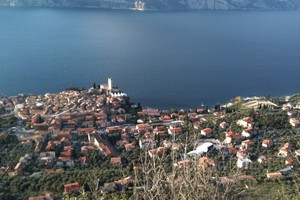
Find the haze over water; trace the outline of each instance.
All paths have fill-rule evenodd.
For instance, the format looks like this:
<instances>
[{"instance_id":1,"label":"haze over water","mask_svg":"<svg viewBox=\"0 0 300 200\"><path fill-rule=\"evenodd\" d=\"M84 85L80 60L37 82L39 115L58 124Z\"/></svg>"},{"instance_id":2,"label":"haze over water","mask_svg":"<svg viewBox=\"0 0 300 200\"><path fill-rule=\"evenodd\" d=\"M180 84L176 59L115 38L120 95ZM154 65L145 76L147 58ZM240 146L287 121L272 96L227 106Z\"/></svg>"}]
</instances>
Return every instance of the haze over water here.
<instances>
[{"instance_id":1,"label":"haze over water","mask_svg":"<svg viewBox=\"0 0 300 200\"><path fill-rule=\"evenodd\" d=\"M87 87L92 86L93 82L100 83L106 82L109 76L113 77L114 83L130 96L134 102L141 102L142 105L157 108L193 108L200 106L202 102L209 105L225 102L239 95L244 96L262 95L281 96L300 92L300 11L258 11L210 12L206 11L198 12L154 12L110 11L86 9L49 9L27 8L0 8L0 93L7 95L15 95L19 93L32 93L41 94L49 92L59 92L70 86Z\"/></svg>"}]
</instances>

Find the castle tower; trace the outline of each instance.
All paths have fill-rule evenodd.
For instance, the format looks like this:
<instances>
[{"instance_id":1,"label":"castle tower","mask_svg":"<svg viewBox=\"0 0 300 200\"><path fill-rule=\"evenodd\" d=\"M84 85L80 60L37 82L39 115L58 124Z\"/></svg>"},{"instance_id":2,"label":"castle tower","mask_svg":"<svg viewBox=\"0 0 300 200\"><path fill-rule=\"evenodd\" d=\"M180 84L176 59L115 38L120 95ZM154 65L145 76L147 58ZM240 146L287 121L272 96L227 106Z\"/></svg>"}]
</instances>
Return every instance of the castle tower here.
<instances>
[{"instance_id":1,"label":"castle tower","mask_svg":"<svg viewBox=\"0 0 300 200\"><path fill-rule=\"evenodd\" d=\"M112 78L110 76L108 79L108 89L110 92L113 88Z\"/></svg>"}]
</instances>

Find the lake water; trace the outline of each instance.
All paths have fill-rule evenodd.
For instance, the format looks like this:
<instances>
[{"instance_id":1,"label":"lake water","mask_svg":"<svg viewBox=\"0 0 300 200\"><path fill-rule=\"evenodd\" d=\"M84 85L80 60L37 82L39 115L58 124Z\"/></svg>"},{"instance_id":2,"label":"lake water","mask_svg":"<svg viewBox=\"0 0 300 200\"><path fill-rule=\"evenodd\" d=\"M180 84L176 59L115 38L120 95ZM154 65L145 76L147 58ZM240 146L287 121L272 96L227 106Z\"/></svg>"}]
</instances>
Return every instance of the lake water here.
<instances>
[{"instance_id":1,"label":"lake water","mask_svg":"<svg viewBox=\"0 0 300 200\"><path fill-rule=\"evenodd\" d=\"M212 12L208 11L196 12L154 12L114 11L86 9L4 8L0 8L0 93L7 95L15 95L19 93L31 93L42 94L48 92L58 92L70 86L87 87L92 86L93 82L100 83L106 82L109 76L113 77L114 84L128 94L134 102L141 102L142 106L146 106L158 108L195 108L203 103L208 105L225 102L239 95L244 96L264 95L281 96L300 92L300 11L229 11Z\"/></svg>"}]
</instances>

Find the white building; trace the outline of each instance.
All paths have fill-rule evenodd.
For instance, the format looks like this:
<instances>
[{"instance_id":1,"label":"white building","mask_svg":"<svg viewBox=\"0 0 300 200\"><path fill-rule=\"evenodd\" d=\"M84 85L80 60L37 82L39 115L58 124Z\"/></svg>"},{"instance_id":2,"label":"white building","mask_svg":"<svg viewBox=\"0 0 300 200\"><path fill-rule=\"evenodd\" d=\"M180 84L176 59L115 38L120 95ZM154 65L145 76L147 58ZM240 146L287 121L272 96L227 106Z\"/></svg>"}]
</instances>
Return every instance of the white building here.
<instances>
[{"instance_id":1,"label":"white building","mask_svg":"<svg viewBox=\"0 0 300 200\"><path fill-rule=\"evenodd\" d=\"M242 126L244 128L252 128L254 124L252 118L248 117L246 117L237 121L237 125Z\"/></svg>"},{"instance_id":2,"label":"white building","mask_svg":"<svg viewBox=\"0 0 300 200\"><path fill-rule=\"evenodd\" d=\"M252 161L248 158L239 158L237 161L237 167L239 168L243 168L248 169L249 165Z\"/></svg>"},{"instance_id":3,"label":"white building","mask_svg":"<svg viewBox=\"0 0 300 200\"><path fill-rule=\"evenodd\" d=\"M149 139L143 139L139 140L139 145L141 149L152 149L156 147L156 143L153 139L147 138Z\"/></svg>"},{"instance_id":4,"label":"white building","mask_svg":"<svg viewBox=\"0 0 300 200\"><path fill-rule=\"evenodd\" d=\"M214 145L210 142L205 142L207 143L204 143L197 147L196 150L188 152L188 155L197 155L199 156L203 154L203 153L207 153L213 146Z\"/></svg>"}]
</instances>

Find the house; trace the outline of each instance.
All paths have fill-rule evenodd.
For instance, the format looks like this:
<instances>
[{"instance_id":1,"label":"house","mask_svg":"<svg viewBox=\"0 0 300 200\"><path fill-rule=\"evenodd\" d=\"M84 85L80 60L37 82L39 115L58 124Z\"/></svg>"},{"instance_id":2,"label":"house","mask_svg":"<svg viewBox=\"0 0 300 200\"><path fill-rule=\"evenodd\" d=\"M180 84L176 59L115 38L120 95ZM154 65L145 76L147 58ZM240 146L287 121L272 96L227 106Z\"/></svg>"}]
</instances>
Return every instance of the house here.
<instances>
[{"instance_id":1,"label":"house","mask_svg":"<svg viewBox=\"0 0 300 200\"><path fill-rule=\"evenodd\" d=\"M48 143L46 147L46 150L55 150L56 146L57 145L53 142L55 141L48 141Z\"/></svg>"},{"instance_id":2,"label":"house","mask_svg":"<svg viewBox=\"0 0 300 200\"><path fill-rule=\"evenodd\" d=\"M107 114L106 114L102 112L98 113L95 113L95 117L96 116L98 120L107 120Z\"/></svg>"},{"instance_id":3,"label":"house","mask_svg":"<svg viewBox=\"0 0 300 200\"><path fill-rule=\"evenodd\" d=\"M130 144L125 144L124 146L127 152L128 151L135 149L136 147L134 143L128 143Z\"/></svg>"},{"instance_id":4,"label":"house","mask_svg":"<svg viewBox=\"0 0 300 200\"><path fill-rule=\"evenodd\" d=\"M54 138L58 140L60 140L64 138L70 140L72 139L72 131L70 130L62 130L58 132L53 134L52 136L53 140Z\"/></svg>"},{"instance_id":5,"label":"house","mask_svg":"<svg viewBox=\"0 0 300 200\"><path fill-rule=\"evenodd\" d=\"M70 119L66 122L65 127L66 128L73 129L74 130L76 128L77 124L77 122L73 121L75 120Z\"/></svg>"},{"instance_id":6,"label":"house","mask_svg":"<svg viewBox=\"0 0 300 200\"><path fill-rule=\"evenodd\" d=\"M294 118L290 118L289 123L294 127L300 127L300 121L298 119Z\"/></svg>"},{"instance_id":7,"label":"house","mask_svg":"<svg viewBox=\"0 0 300 200\"><path fill-rule=\"evenodd\" d=\"M188 152L188 155L195 155L199 156L203 154L208 152L209 151L213 148L213 144L209 142L206 142L198 146L195 150Z\"/></svg>"},{"instance_id":8,"label":"house","mask_svg":"<svg viewBox=\"0 0 300 200\"><path fill-rule=\"evenodd\" d=\"M250 137L255 134L256 134L256 131L254 129L250 128L246 129L244 129L241 134L243 137Z\"/></svg>"},{"instance_id":9,"label":"house","mask_svg":"<svg viewBox=\"0 0 300 200\"><path fill-rule=\"evenodd\" d=\"M207 110L202 108L198 108L197 110L196 108L196 112L199 114L206 114L207 112Z\"/></svg>"},{"instance_id":10,"label":"house","mask_svg":"<svg viewBox=\"0 0 300 200\"><path fill-rule=\"evenodd\" d=\"M296 156L300 156L300 149L296 150L295 149L295 154Z\"/></svg>"},{"instance_id":11,"label":"house","mask_svg":"<svg viewBox=\"0 0 300 200\"><path fill-rule=\"evenodd\" d=\"M80 186L78 182L74 182L74 183L65 184L64 187L64 191L65 193L69 193L75 191L79 191L80 190Z\"/></svg>"},{"instance_id":12,"label":"house","mask_svg":"<svg viewBox=\"0 0 300 200\"><path fill-rule=\"evenodd\" d=\"M122 132L122 128L118 126L111 126L106 128L106 133L109 134L121 134Z\"/></svg>"},{"instance_id":13,"label":"house","mask_svg":"<svg viewBox=\"0 0 300 200\"><path fill-rule=\"evenodd\" d=\"M152 149L156 147L156 143L153 139L149 138L145 139L143 139L139 140L139 145L141 149Z\"/></svg>"},{"instance_id":14,"label":"house","mask_svg":"<svg viewBox=\"0 0 300 200\"><path fill-rule=\"evenodd\" d=\"M64 172L64 169L63 168L59 168L57 169L46 169L44 170L46 174L56 173L60 173Z\"/></svg>"},{"instance_id":15,"label":"house","mask_svg":"<svg viewBox=\"0 0 300 200\"><path fill-rule=\"evenodd\" d=\"M290 103L286 103L288 104L284 104L282 107L282 110L289 110L293 108L293 105Z\"/></svg>"},{"instance_id":16,"label":"house","mask_svg":"<svg viewBox=\"0 0 300 200\"><path fill-rule=\"evenodd\" d=\"M147 132L143 135L147 138L152 138L153 136L154 135L150 132Z\"/></svg>"},{"instance_id":17,"label":"house","mask_svg":"<svg viewBox=\"0 0 300 200\"><path fill-rule=\"evenodd\" d=\"M170 128L168 129L168 133L171 135L176 135L184 133L183 132L182 128L180 127L176 127L174 128Z\"/></svg>"},{"instance_id":18,"label":"house","mask_svg":"<svg viewBox=\"0 0 300 200\"><path fill-rule=\"evenodd\" d=\"M138 124L137 123L136 128L139 133L144 133L149 131L152 130L152 126L150 124L146 123L144 124Z\"/></svg>"},{"instance_id":19,"label":"house","mask_svg":"<svg viewBox=\"0 0 300 200\"><path fill-rule=\"evenodd\" d=\"M184 168L189 166L190 162L189 160L180 160L182 161L178 161L178 162L173 164L174 166L180 168L178 169Z\"/></svg>"},{"instance_id":20,"label":"house","mask_svg":"<svg viewBox=\"0 0 300 200\"><path fill-rule=\"evenodd\" d=\"M63 157L71 157L73 155L73 151L69 150L68 151L64 151L60 152L60 156Z\"/></svg>"},{"instance_id":21,"label":"house","mask_svg":"<svg viewBox=\"0 0 300 200\"><path fill-rule=\"evenodd\" d=\"M278 153L278 156L281 157L287 157L289 152L284 148L281 148Z\"/></svg>"},{"instance_id":22,"label":"house","mask_svg":"<svg viewBox=\"0 0 300 200\"><path fill-rule=\"evenodd\" d=\"M296 113L293 111L287 111L287 115L290 117L294 115Z\"/></svg>"},{"instance_id":23,"label":"house","mask_svg":"<svg viewBox=\"0 0 300 200\"><path fill-rule=\"evenodd\" d=\"M49 193L47 193L43 196L37 196L29 197L28 200L54 200L53 194Z\"/></svg>"},{"instance_id":24,"label":"house","mask_svg":"<svg viewBox=\"0 0 300 200\"><path fill-rule=\"evenodd\" d=\"M200 123L193 123L193 125L194 129L199 130L201 127Z\"/></svg>"},{"instance_id":25,"label":"house","mask_svg":"<svg viewBox=\"0 0 300 200\"><path fill-rule=\"evenodd\" d=\"M204 136L208 136L212 134L213 130L210 128L204 128L206 129L202 129L200 134Z\"/></svg>"},{"instance_id":26,"label":"house","mask_svg":"<svg viewBox=\"0 0 300 200\"><path fill-rule=\"evenodd\" d=\"M163 146L169 149L172 147L172 142L168 141L169 140L164 140L163 142Z\"/></svg>"},{"instance_id":27,"label":"house","mask_svg":"<svg viewBox=\"0 0 300 200\"><path fill-rule=\"evenodd\" d=\"M30 160L32 160L32 156L30 154L26 154L22 157L20 157L19 162L23 162L26 163Z\"/></svg>"},{"instance_id":28,"label":"house","mask_svg":"<svg viewBox=\"0 0 300 200\"><path fill-rule=\"evenodd\" d=\"M34 130L37 131L47 131L49 127L49 124L48 124L44 122L45 123L35 123L33 126Z\"/></svg>"},{"instance_id":29,"label":"house","mask_svg":"<svg viewBox=\"0 0 300 200\"><path fill-rule=\"evenodd\" d=\"M249 165L252 161L248 158L238 158L237 163L237 167L239 168L243 168L248 169Z\"/></svg>"},{"instance_id":30,"label":"house","mask_svg":"<svg viewBox=\"0 0 300 200\"><path fill-rule=\"evenodd\" d=\"M37 135L34 137L35 139L36 144L38 142L45 142L45 140L47 136L45 135Z\"/></svg>"},{"instance_id":31,"label":"house","mask_svg":"<svg viewBox=\"0 0 300 200\"><path fill-rule=\"evenodd\" d=\"M253 128L254 124L253 119L249 117L246 117L237 121L237 125L242 126L244 128Z\"/></svg>"},{"instance_id":32,"label":"house","mask_svg":"<svg viewBox=\"0 0 300 200\"><path fill-rule=\"evenodd\" d=\"M242 141L241 145L241 149L248 149L252 146L253 142L250 140L246 140Z\"/></svg>"},{"instance_id":33,"label":"house","mask_svg":"<svg viewBox=\"0 0 300 200\"><path fill-rule=\"evenodd\" d=\"M180 126L182 126L184 122L181 120L176 120L178 121L173 121L169 123L168 123L170 128L182 127Z\"/></svg>"},{"instance_id":34,"label":"house","mask_svg":"<svg viewBox=\"0 0 300 200\"><path fill-rule=\"evenodd\" d=\"M289 143L285 143L284 146L279 149L278 156L283 157L287 157L288 153L290 153L291 149L291 145Z\"/></svg>"},{"instance_id":35,"label":"house","mask_svg":"<svg viewBox=\"0 0 300 200\"><path fill-rule=\"evenodd\" d=\"M130 143L126 140L117 140L116 143L117 146L125 146L123 145Z\"/></svg>"},{"instance_id":36,"label":"house","mask_svg":"<svg viewBox=\"0 0 300 200\"><path fill-rule=\"evenodd\" d=\"M74 160L70 157L58 157L57 162L56 160L56 165L59 166L65 166L70 167L74 165Z\"/></svg>"},{"instance_id":37,"label":"house","mask_svg":"<svg viewBox=\"0 0 300 200\"><path fill-rule=\"evenodd\" d=\"M225 177L219 177L219 179L220 183L225 184L230 184L235 182L235 180L231 178Z\"/></svg>"},{"instance_id":38,"label":"house","mask_svg":"<svg viewBox=\"0 0 300 200\"><path fill-rule=\"evenodd\" d=\"M263 163L267 161L267 157L262 155L263 156L258 156L260 157L256 160L260 163Z\"/></svg>"},{"instance_id":39,"label":"house","mask_svg":"<svg viewBox=\"0 0 300 200\"><path fill-rule=\"evenodd\" d=\"M288 150L289 151L291 151L292 145L288 143L285 143L283 147L281 148L284 148Z\"/></svg>"},{"instance_id":40,"label":"house","mask_svg":"<svg viewBox=\"0 0 300 200\"><path fill-rule=\"evenodd\" d=\"M41 142L37 142L35 146L35 152L40 152L41 148L42 150L43 143Z\"/></svg>"},{"instance_id":41,"label":"house","mask_svg":"<svg viewBox=\"0 0 300 200\"><path fill-rule=\"evenodd\" d=\"M83 155L87 156L94 152L95 151L95 147L93 146L89 145L87 146L83 146L81 147L81 151Z\"/></svg>"},{"instance_id":42,"label":"house","mask_svg":"<svg viewBox=\"0 0 300 200\"><path fill-rule=\"evenodd\" d=\"M255 181L256 182L257 181L255 177L250 175L240 175L239 177L238 175L238 180L245 181Z\"/></svg>"},{"instance_id":43,"label":"house","mask_svg":"<svg viewBox=\"0 0 300 200\"><path fill-rule=\"evenodd\" d=\"M129 140L130 135L128 133L124 133L122 134L121 135L121 139L125 140Z\"/></svg>"},{"instance_id":44,"label":"house","mask_svg":"<svg viewBox=\"0 0 300 200\"><path fill-rule=\"evenodd\" d=\"M15 170L13 171L8 173L9 176L22 176L23 175L23 171L21 170Z\"/></svg>"},{"instance_id":45,"label":"house","mask_svg":"<svg viewBox=\"0 0 300 200\"><path fill-rule=\"evenodd\" d=\"M173 143L172 148L173 151L179 151L182 147L182 145L177 143Z\"/></svg>"},{"instance_id":46,"label":"house","mask_svg":"<svg viewBox=\"0 0 300 200\"><path fill-rule=\"evenodd\" d=\"M96 123L97 127L100 128L105 128L107 125L107 121L103 119L99 120L97 120Z\"/></svg>"},{"instance_id":47,"label":"house","mask_svg":"<svg viewBox=\"0 0 300 200\"><path fill-rule=\"evenodd\" d=\"M158 147L157 149L153 149L149 150L148 151L149 156L152 158L160 153L162 153L166 151L167 149L164 147Z\"/></svg>"},{"instance_id":48,"label":"house","mask_svg":"<svg viewBox=\"0 0 300 200\"><path fill-rule=\"evenodd\" d=\"M56 157L55 152L53 151L50 151L46 152L41 152L38 159L39 161L39 162L47 164L48 163L54 162L54 161Z\"/></svg>"},{"instance_id":49,"label":"house","mask_svg":"<svg viewBox=\"0 0 300 200\"><path fill-rule=\"evenodd\" d=\"M224 129L229 125L225 122L221 122L219 125L219 127L222 129Z\"/></svg>"},{"instance_id":50,"label":"house","mask_svg":"<svg viewBox=\"0 0 300 200\"><path fill-rule=\"evenodd\" d=\"M164 115L160 117L161 118L158 118L164 122L170 122L171 121L171 117L168 115Z\"/></svg>"},{"instance_id":51,"label":"house","mask_svg":"<svg viewBox=\"0 0 300 200\"><path fill-rule=\"evenodd\" d=\"M33 141L31 140L25 140L21 142L21 145L24 147L32 147L33 145Z\"/></svg>"},{"instance_id":52,"label":"house","mask_svg":"<svg viewBox=\"0 0 300 200\"><path fill-rule=\"evenodd\" d=\"M232 137L229 137L227 135L223 142L226 144L228 144L232 143Z\"/></svg>"},{"instance_id":53,"label":"house","mask_svg":"<svg viewBox=\"0 0 300 200\"><path fill-rule=\"evenodd\" d=\"M126 177L122 179L116 181L114 182L121 185L125 185L134 181L134 177L130 176Z\"/></svg>"},{"instance_id":54,"label":"house","mask_svg":"<svg viewBox=\"0 0 300 200\"><path fill-rule=\"evenodd\" d=\"M21 172L23 168L24 168L26 164L26 162L18 162L15 166L14 170L21 170Z\"/></svg>"},{"instance_id":55,"label":"house","mask_svg":"<svg viewBox=\"0 0 300 200\"><path fill-rule=\"evenodd\" d=\"M230 137L234 139L239 139L241 136L242 135L238 133L234 133L230 131L226 133L226 136Z\"/></svg>"},{"instance_id":56,"label":"house","mask_svg":"<svg viewBox=\"0 0 300 200\"><path fill-rule=\"evenodd\" d=\"M83 156L79 158L81 165L88 165L88 162L89 160L87 156Z\"/></svg>"},{"instance_id":57,"label":"house","mask_svg":"<svg viewBox=\"0 0 300 200\"><path fill-rule=\"evenodd\" d=\"M102 137L100 134L96 133L97 134L88 134L89 142L94 144L101 152L102 153L106 156L114 155L118 155L118 153L110 143L103 138Z\"/></svg>"},{"instance_id":58,"label":"house","mask_svg":"<svg viewBox=\"0 0 300 200\"><path fill-rule=\"evenodd\" d=\"M197 114L198 113L192 112L190 112L187 114L189 119L192 120L190 119L196 118Z\"/></svg>"},{"instance_id":59,"label":"house","mask_svg":"<svg viewBox=\"0 0 300 200\"><path fill-rule=\"evenodd\" d=\"M246 159L247 158L249 154L247 150L239 150L236 154L239 159Z\"/></svg>"},{"instance_id":60,"label":"house","mask_svg":"<svg viewBox=\"0 0 300 200\"><path fill-rule=\"evenodd\" d=\"M92 143L99 148L100 144L104 142L105 141L100 134L96 133L92 134L88 134L88 138L90 143Z\"/></svg>"},{"instance_id":61,"label":"house","mask_svg":"<svg viewBox=\"0 0 300 200\"><path fill-rule=\"evenodd\" d=\"M11 172L10 168L8 167L1 167L0 170L0 175L3 175L9 172Z\"/></svg>"},{"instance_id":62,"label":"house","mask_svg":"<svg viewBox=\"0 0 300 200\"><path fill-rule=\"evenodd\" d=\"M100 143L99 145L99 149L101 152L102 153L106 156L114 155L118 155L118 152L112 147L114 146L108 145L104 142L105 143Z\"/></svg>"},{"instance_id":63,"label":"house","mask_svg":"<svg viewBox=\"0 0 300 200\"><path fill-rule=\"evenodd\" d=\"M104 185L101 191L102 193L107 192L111 193L112 192L118 191L122 189L121 185L117 183L111 182L113 183L104 183Z\"/></svg>"},{"instance_id":64,"label":"house","mask_svg":"<svg viewBox=\"0 0 300 200\"><path fill-rule=\"evenodd\" d=\"M93 133L97 130L93 127L91 128L77 128L77 133L80 134L84 134Z\"/></svg>"},{"instance_id":65,"label":"house","mask_svg":"<svg viewBox=\"0 0 300 200\"><path fill-rule=\"evenodd\" d=\"M263 147L268 148L272 145L272 141L269 139L265 139L264 141L263 139L262 146Z\"/></svg>"},{"instance_id":66,"label":"house","mask_svg":"<svg viewBox=\"0 0 300 200\"><path fill-rule=\"evenodd\" d=\"M122 157L112 157L110 161L111 164L121 164L122 163L121 158Z\"/></svg>"},{"instance_id":67,"label":"house","mask_svg":"<svg viewBox=\"0 0 300 200\"><path fill-rule=\"evenodd\" d=\"M292 157L287 157L289 158L286 158L285 163L286 165L290 165L294 163L294 159L290 158Z\"/></svg>"},{"instance_id":68,"label":"house","mask_svg":"<svg viewBox=\"0 0 300 200\"><path fill-rule=\"evenodd\" d=\"M216 167L218 162L217 161L216 159L209 158L206 156L202 157L200 157L198 161L198 165L201 170L206 171L210 169L208 168L215 167Z\"/></svg>"},{"instance_id":69,"label":"house","mask_svg":"<svg viewBox=\"0 0 300 200\"><path fill-rule=\"evenodd\" d=\"M162 136L166 135L166 128L163 126L157 126L153 131L154 134L157 135Z\"/></svg>"},{"instance_id":70,"label":"house","mask_svg":"<svg viewBox=\"0 0 300 200\"><path fill-rule=\"evenodd\" d=\"M86 128L90 128L94 127L94 121L90 120L91 121L84 121L81 123L81 127Z\"/></svg>"},{"instance_id":71,"label":"house","mask_svg":"<svg viewBox=\"0 0 300 200\"><path fill-rule=\"evenodd\" d=\"M175 151L177 151L181 149L182 147L182 145L177 143L173 143L167 140L164 140L163 142L163 146L167 148L167 149L171 149Z\"/></svg>"},{"instance_id":72,"label":"house","mask_svg":"<svg viewBox=\"0 0 300 200\"><path fill-rule=\"evenodd\" d=\"M279 172L271 172L273 173L268 173L266 174L267 178L271 179L272 178L277 178L282 177L282 174Z\"/></svg>"},{"instance_id":73,"label":"house","mask_svg":"<svg viewBox=\"0 0 300 200\"><path fill-rule=\"evenodd\" d=\"M229 154L232 155L236 154L237 153L237 149L232 145L229 145L227 148Z\"/></svg>"},{"instance_id":74,"label":"house","mask_svg":"<svg viewBox=\"0 0 300 200\"><path fill-rule=\"evenodd\" d=\"M299 170L294 169L293 166L289 166L283 169L279 170L280 173L285 176L295 173L299 173Z\"/></svg>"},{"instance_id":75,"label":"house","mask_svg":"<svg viewBox=\"0 0 300 200\"><path fill-rule=\"evenodd\" d=\"M159 110L155 109L143 109L142 112L144 115L153 116L151 117L156 116L158 116L156 117L160 116L161 112Z\"/></svg>"}]
</instances>

